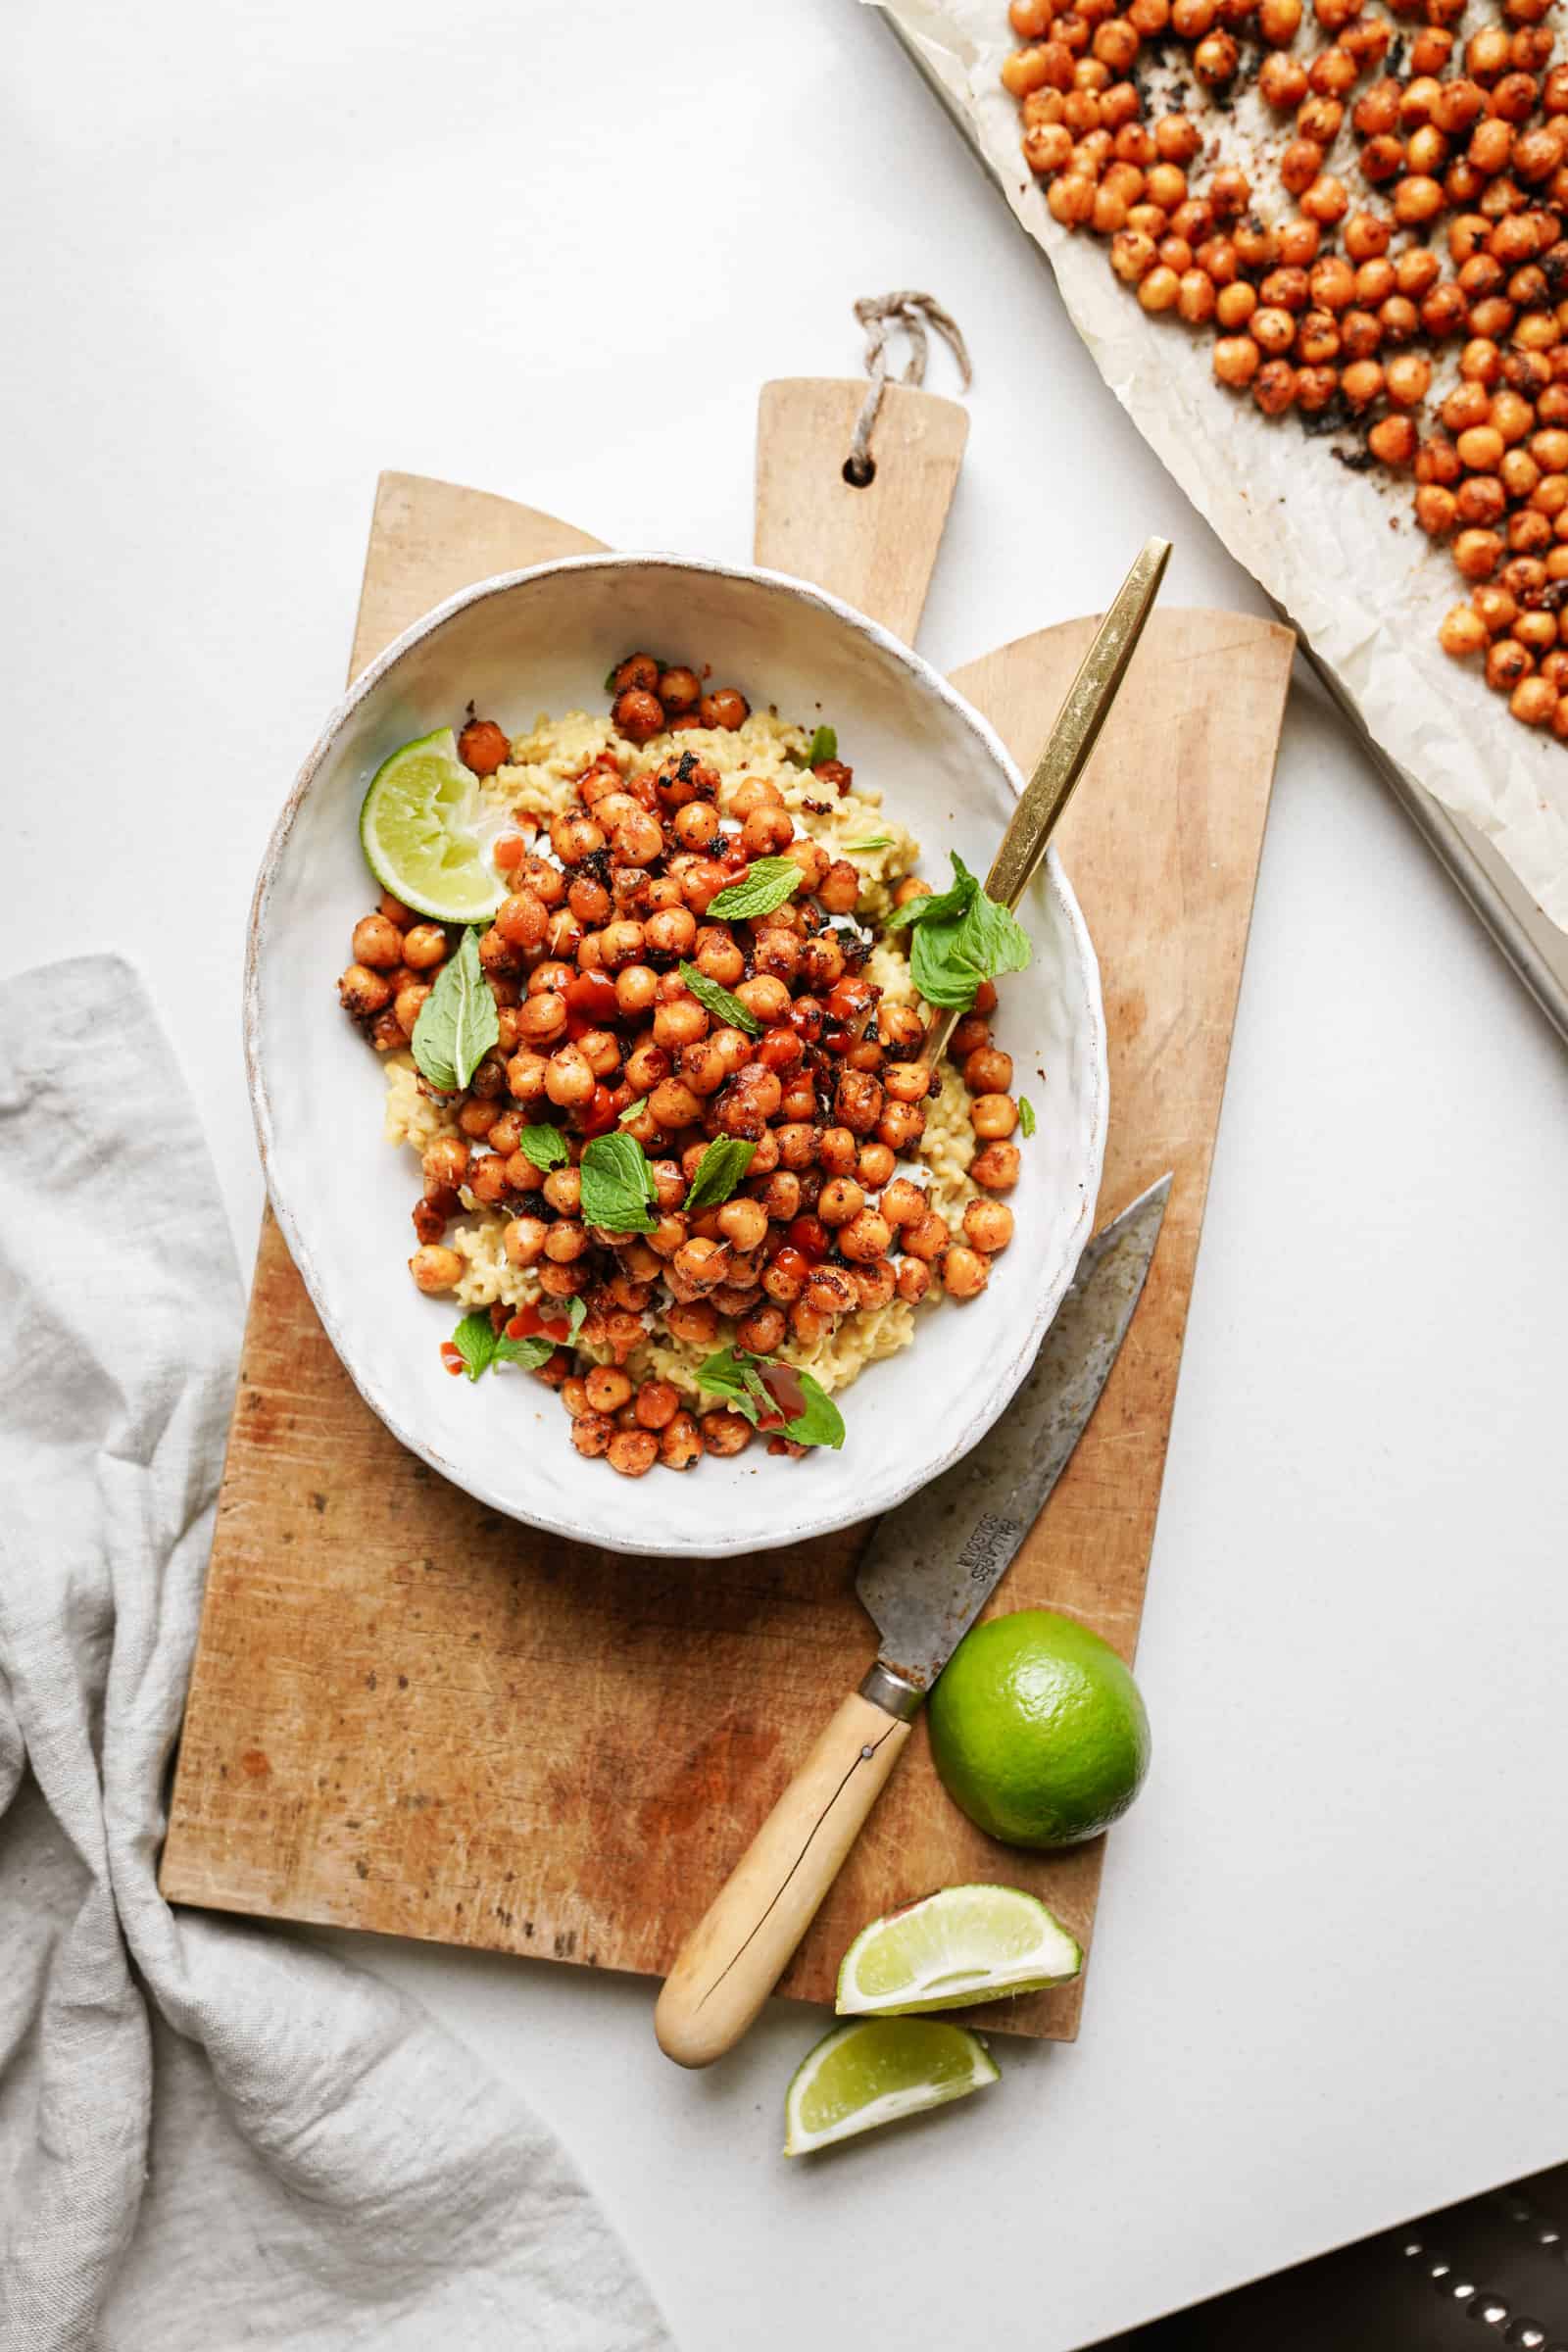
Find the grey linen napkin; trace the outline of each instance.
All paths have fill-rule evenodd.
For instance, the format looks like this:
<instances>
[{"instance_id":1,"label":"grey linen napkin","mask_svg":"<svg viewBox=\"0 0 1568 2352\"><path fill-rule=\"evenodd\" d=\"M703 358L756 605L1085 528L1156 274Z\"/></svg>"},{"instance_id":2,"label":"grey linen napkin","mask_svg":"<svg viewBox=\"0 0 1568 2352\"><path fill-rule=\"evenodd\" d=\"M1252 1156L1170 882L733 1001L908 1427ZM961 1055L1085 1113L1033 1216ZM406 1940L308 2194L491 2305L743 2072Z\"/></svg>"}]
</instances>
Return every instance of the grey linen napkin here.
<instances>
[{"instance_id":1,"label":"grey linen napkin","mask_svg":"<svg viewBox=\"0 0 1568 2352\"><path fill-rule=\"evenodd\" d=\"M226 2352L227 2346L547 2348L549 2352L662 2352L670 2341L641 2281L563 2148L532 2114L424 2014L370 1976L282 1935L166 1906L155 1886L165 1785L192 1653L241 1321L242 1289L196 1111L137 978L122 961L97 956L61 963L0 986L0 2343L7 2352Z\"/></svg>"}]
</instances>

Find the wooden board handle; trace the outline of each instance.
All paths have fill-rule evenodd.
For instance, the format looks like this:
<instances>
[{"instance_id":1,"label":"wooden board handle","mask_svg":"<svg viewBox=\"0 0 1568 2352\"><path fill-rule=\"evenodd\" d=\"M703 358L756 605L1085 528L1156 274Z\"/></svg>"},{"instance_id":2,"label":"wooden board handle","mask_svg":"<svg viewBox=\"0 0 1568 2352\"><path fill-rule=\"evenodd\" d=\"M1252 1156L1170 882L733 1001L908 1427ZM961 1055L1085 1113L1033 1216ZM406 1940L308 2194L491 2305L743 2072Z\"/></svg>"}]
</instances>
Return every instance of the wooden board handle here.
<instances>
[{"instance_id":1,"label":"wooden board handle","mask_svg":"<svg viewBox=\"0 0 1568 2352\"><path fill-rule=\"evenodd\" d=\"M789 379L765 384L760 400L754 550L756 563L823 586L908 642L916 633L967 439L968 417L963 407L908 386L888 384L870 442L875 474L861 487L845 480L844 467L866 387L865 380Z\"/></svg>"},{"instance_id":2,"label":"wooden board handle","mask_svg":"<svg viewBox=\"0 0 1568 2352\"><path fill-rule=\"evenodd\" d=\"M855 1691L845 1698L680 1953L660 1996L655 2019L658 2040L667 2056L687 2067L707 2066L734 2045L751 2026L800 1942L903 1750L910 1728Z\"/></svg>"}]
</instances>

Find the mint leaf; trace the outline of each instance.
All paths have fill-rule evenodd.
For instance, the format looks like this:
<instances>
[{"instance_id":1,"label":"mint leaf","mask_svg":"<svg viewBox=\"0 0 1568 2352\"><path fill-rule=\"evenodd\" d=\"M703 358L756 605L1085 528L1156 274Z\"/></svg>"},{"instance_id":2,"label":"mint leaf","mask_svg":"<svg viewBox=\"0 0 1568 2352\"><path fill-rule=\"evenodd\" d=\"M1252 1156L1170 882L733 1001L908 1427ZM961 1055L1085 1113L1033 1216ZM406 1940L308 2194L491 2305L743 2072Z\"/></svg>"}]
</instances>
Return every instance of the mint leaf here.
<instances>
[{"instance_id":1,"label":"mint leaf","mask_svg":"<svg viewBox=\"0 0 1568 2352\"><path fill-rule=\"evenodd\" d=\"M959 917L965 913L979 891L979 882L956 854L952 854L955 881L948 891L913 898L892 911L885 927L896 928L906 924L922 926L930 922L941 922Z\"/></svg>"},{"instance_id":2,"label":"mint leaf","mask_svg":"<svg viewBox=\"0 0 1568 2352\"><path fill-rule=\"evenodd\" d=\"M913 926L910 959L911 978L920 995L933 1006L968 1011L982 981L1027 966L1032 953L1027 935L1008 909L989 898L956 854L952 855L955 880L948 892L912 900L889 916L889 928L904 922Z\"/></svg>"},{"instance_id":3,"label":"mint leaf","mask_svg":"<svg viewBox=\"0 0 1568 2352\"><path fill-rule=\"evenodd\" d=\"M799 865L787 856L761 858L752 862L744 876L720 891L709 904L708 915L730 919L750 919L775 910L797 892L805 878Z\"/></svg>"},{"instance_id":4,"label":"mint leaf","mask_svg":"<svg viewBox=\"0 0 1568 2352\"><path fill-rule=\"evenodd\" d=\"M843 1417L832 1400L809 1372L797 1368L793 1369L806 1397L806 1408L796 1419L786 1424L783 1434L793 1442L804 1446L842 1448L846 1433Z\"/></svg>"},{"instance_id":5,"label":"mint leaf","mask_svg":"<svg viewBox=\"0 0 1568 2352\"><path fill-rule=\"evenodd\" d=\"M722 1023L738 1028L754 1038L760 1035L761 1025L742 1002L688 962L682 961L679 966L680 975L689 991L706 1009Z\"/></svg>"},{"instance_id":6,"label":"mint leaf","mask_svg":"<svg viewBox=\"0 0 1568 2352\"><path fill-rule=\"evenodd\" d=\"M1028 1098L1020 1096L1018 1100L1019 1122L1021 1131L1026 1140L1034 1137L1037 1127L1037 1119L1034 1107Z\"/></svg>"},{"instance_id":7,"label":"mint leaf","mask_svg":"<svg viewBox=\"0 0 1568 2352\"><path fill-rule=\"evenodd\" d=\"M569 1158L569 1152L565 1139L561 1130L550 1124L542 1123L525 1126L519 1136L518 1148L526 1158L536 1167L546 1171L566 1163Z\"/></svg>"},{"instance_id":8,"label":"mint leaf","mask_svg":"<svg viewBox=\"0 0 1568 2352\"><path fill-rule=\"evenodd\" d=\"M808 750L807 766L813 769L825 761L836 760L838 755L838 741L835 728L828 725L819 725L814 732Z\"/></svg>"},{"instance_id":9,"label":"mint leaf","mask_svg":"<svg viewBox=\"0 0 1568 2352\"><path fill-rule=\"evenodd\" d=\"M629 1104L618 1114L617 1125L623 1128L627 1126L641 1115L647 1107L648 1097L644 1096Z\"/></svg>"},{"instance_id":10,"label":"mint leaf","mask_svg":"<svg viewBox=\"0 0 1568 2352\"><path fill-rule=\"evenodd\" d=\"M993 979L1004 973L1021 970L1029 964L1032 952L1027 934L1010 911L981 891L977 893L958 927L956 952L983 977Z\"/></svg>"},{"instance_id":11,"label":"mint leaf","mask_svg":"<svg viewBox=\"0 0 1568 2352\"><path fill-rule=\"evenodd\" d=\"M504 1332L496 1339L493 1354L493 1361L514 1363L526 1370L538 1370L560 1346L566 1345L577 1333L586 1317L586 1305L581 1297L573 1295L568 1301L568 1328L566 1341L563 1341L547 1332L541 1332L514 1340Z\"/></svg>"},{"instance_id":12,"label":"mint leaf","mask_svg":"<svg viewBox=\"0 0 1568 2352\"><path fill-rule=\"evenodd\" d=\"M710 1354L697 1369L695 1376L700 1389L738 1405L755 1424L756 1410L746 1410L749 1399L743 1365L732 1346Z\"/></svg>"},{"instance_id":13,"label":"mint leaf","mask_svg":"<svg viewBox=\"0 0 1568 2352\"><path fill-rule=\"evenodd\" d=\"M892 836L883 835L846 845L846 854L868 854L882 850L892 846Z\"/></svg>"},{"instance_id":14,"label":"mint leaf","mask_svg":"<svg viewBox=\"0 0 1568 2352\"><path fill-rule=\"evenodd\" d=\"M653 1212L656 1196L651 1166L640 1145L629 1134L619 1131L592 1139L584 1151L580 1164L581 1189L580 1215L584 1223L616 1232L651 1232L658 1222Z\"/></svg>"},{"instance_id":15,"label":"mint leaf","mask_svg":"<svg viewBox=\"0 0 1568 2352\"><path fill-rule=\"evenodd\" d=\"M783 1421L776 1432L802 1446L841 1447L846 1434L842 1415L812 1375L793 1365L777 1364L730 1347L713 1352L697 1368L696 1379L701 1390L720 1397L758 1428L783 1410L764 1377L769 1370L799 1386L805 1401L803 1410L793 1420Z\"/></svg>"},{"instance_id":16,"label":"mint leaf","mask_svg":"<svg viewBox=\"0 0 1568 2352\"><path fill-rule=\"evenodd\" d=\"M475 1382L494 1360L499 1343L487 1308L468 1313L454 1329L453 1342L463 1359L467 1379Z\"/></svg>"},{"instance_id":17,"label":"mint leaf","mask_svg":"<svg viewBox=\"0 0 1568 2352\"><path fill-rule=\"evenodd\" d=\"M733 1196L746 1174L757 1150L757 1143L723 1136L708 1144L683 1205L684 1213L718 1204Z\"/></svg>"},{"instance_id":18,"label":"mint leaf","mask_svg":"<svg viewBox=\"0 0 1568 2352\"><path fill-rule=\"evenodd\" d=\"M466 928L458 952L442 968L418 1016L411 1043L416 1064L433 1087L448 1095L466 1088L480 1060L499 1042L498 1008L479 961L477 928Z\"/></svg>"},{"instance_id":19,"label":"mint leaf","mask_svg":"<svg viewBox=\"0 0 1568 2352\"><path fill-rule=\"evenodd\" d=\"M919 995L934 1007L966 1011L972 1006L983 974L953 953L953 935L945 926L932 930L922 927L915 932L910 956L911 979Z\"/></svg>"}]
</instances>

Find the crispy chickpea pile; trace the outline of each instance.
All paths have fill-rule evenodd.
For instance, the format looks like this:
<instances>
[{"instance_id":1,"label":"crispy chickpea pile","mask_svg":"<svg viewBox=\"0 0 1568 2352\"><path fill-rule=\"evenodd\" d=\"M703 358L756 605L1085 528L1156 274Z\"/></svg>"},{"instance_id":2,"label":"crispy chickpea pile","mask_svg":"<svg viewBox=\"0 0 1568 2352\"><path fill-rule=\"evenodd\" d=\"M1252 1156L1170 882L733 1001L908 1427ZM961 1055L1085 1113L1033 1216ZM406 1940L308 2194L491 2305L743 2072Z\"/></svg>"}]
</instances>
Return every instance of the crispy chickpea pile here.
<instances>
[{"instance_id":1,"label":"crispy chickpea pile","mask_svg":"<svg viewBox=\"0 0 1568 2352\"><path fill-rule=\"evenodd\" d=\"M535 1273L538 1306L491 1309L493 1324L518 1338L544 1331L579 1297L586 1311L572 1347L559 1346L538 1374L564 1399L577 1450L630 1477L744 1450L755 1432L730 1409L691 1410L672 1384L624 1369L654 1327L705 1353L726 1344L767 1359L788 1343L806 1350L856 1312L922 1299L934 1285L957 1300L978 1297L1014 1229L1005 1195L1020 1174L1011 1059L992 1039L990 983L952 1036L978 1145L969 1172L978 1191L954 1231L900 1160L917 1152L938 1079L919 1058L926 1021L914 1006L888 1003L862 972L872 942L855 915L860 873L797 828L775 783L743 777L718 815L719 772L687 749L651 765L637 747L685 718L736 729L749 708L734 688L705 694L695 673L634 654L612 673L614 743L573 780L573 806L544 827L521 814L495 854L513 886L477 951L498 1010L499 1041L450 1106L458 1127L425 1150L411 1272L423 1293L451 1293L466 1268L446 1228L476 1209L505 1217L503 1247L512 1265ZM356 925L339 998L378 1052L406 1049L440 968L463 939L387 897ZM605 1230L582 1221L582 1151L617 1128L640 1146L651 1167L656 1224L648 1234ZM801 868L799 893L754 921L712 919L710 903L760 858L784 857ZM710 1143L724 1136L751 1142L755 1153L734 1197L688 1214L682 1205ZM500 727L469 717L459 751L483 774L508 757ZM738 1000L760 1034L714 1016L681 975L682 962ZM570 1152L565 1165L537 1167L522 1147L526 1129L554 1126ZM813 771L825 789L848 790L852 772L835 760ZM897 887L903 902L930 887L909 877ZM768 1450L798 1455L805 1449L775 1434Z\"/></svg>"},{"instance_id":2,"label":"crispy chickpea pile","mask_svg":"<svg viewBox=\"0 0 1568 2352\"><path fill-rule=\"evenodd\" d=\"M1439 641L1453 659L1483 657L1486 680L1522 723L1568 737L1568 64L1552 64L1551 0L1502 0L1499 18L1458 40L1466 0L1389 0L1387 16L1356 0L1315 0L1304 37L1302 0L1011 0L1009 22L1022 43L1002 68L1004 86L1021 103L1023 153L1057 222L1108 238L1110 265L1148 313L1212 331L1214 376L1273 417L1293 411L1321 430L1354 427L1364 447L1352 460L1413 476L1415 520L1449 552L1473 594L1442 622ZM1221 108L1250 81L1288 136L1278 157L1279 219L1269 218L1245 172L1216 165L1201 109L1147 121L1139 69L1183 45L1200 94Z\"/></svg>"}]
</instances>

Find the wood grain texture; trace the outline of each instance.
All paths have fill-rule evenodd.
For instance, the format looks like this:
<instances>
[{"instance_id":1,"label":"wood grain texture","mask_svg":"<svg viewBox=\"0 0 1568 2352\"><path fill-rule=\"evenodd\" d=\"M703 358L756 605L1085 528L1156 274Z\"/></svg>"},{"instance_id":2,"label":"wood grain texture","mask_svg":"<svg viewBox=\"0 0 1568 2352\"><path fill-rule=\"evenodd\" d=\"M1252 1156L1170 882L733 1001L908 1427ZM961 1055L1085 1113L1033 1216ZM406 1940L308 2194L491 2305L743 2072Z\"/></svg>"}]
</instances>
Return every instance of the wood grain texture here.
<instances>
[{"instance_id":1,"label":"wood grain texture","mask_svg":"<svg viewBox=\"0 0 1568 2352\"><path fill-rule=\"evenodd\" d=\"M786 379L763 386L760 406L754 555L757 563L822 585L909 643L915 638L966 442L969 417L962 407L910 387L887 385L870 445L876 475L862 487L846 482L842 468L866 387L837 379Z\"/></svg>"},{"instance_id":2,"label":"wood grain texture","mask_svg":"<svg viewBox=\"0 0 1568 2352\"><path fill-rule=\"evenodd\" d=\"M350 682L405 629L448 597L490 575L573 556L605 552L605 543L552 516L485 492L390 470L379 475L349 668Z\"/></svg>"},{"instance_id":3,"label":"wood grain texture","mask_svg":"<svg viewBox=\"0 0 1568 2352\"><path fill-rule=\"evenodd\" d=\"M733 2047L760 2013L852 1849L908 1740L909 1727L854 1690L844 1697L680 1952L657 2003L655 2027L662 2049L683 2066L705 2067Z\"/></svg>"},{"instance_id":4,"label":"wood grain texture","mask_svg":"<svg viewBox=\"0 0 1568 2352\"><path fill-rule=\"evenodd\" d=\"M263 1234L161 1883L171 1899L662 1975L802 1760L802 1728L825 1719L870 1659L872 1637L851 1590L857 1532L751 1561L636 1560L547 1540L477 1505L401 1448L362 1402L326 1341L271 1220ZM994 1605L1063 1604L1132 1655L1291 652L1286 631L1229 614L1156 615L1064 829L1064 851L1101 955L1107 1002L1113 1107L1101 1212L1109 1214L1168 1166L1176 1184L1148 1290L1095 1420ZM1037 1889L1088 1945L1102 1848L1033 1858L995 1846L945 1800L919 1726L781 1988L826 2002L847 1941L873 1915L945 1883L999 1878ZM566 527L470 492L402 478L378 506L365 604L401 627L421 592L421 514L431 517L430 598L451 589L451 555L473 514L476 574L535 560ZM1092 630L1084 620L1019 641L958 674L1018 754L1032 757ZM985 2013L990 2029L1070 2039L1078 2024L1081 1984ZM1050 1072L1018 1077L1049 1117Z\"/></svg>"}]
</instances>

